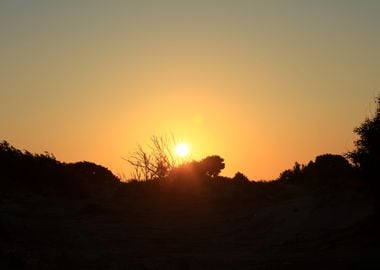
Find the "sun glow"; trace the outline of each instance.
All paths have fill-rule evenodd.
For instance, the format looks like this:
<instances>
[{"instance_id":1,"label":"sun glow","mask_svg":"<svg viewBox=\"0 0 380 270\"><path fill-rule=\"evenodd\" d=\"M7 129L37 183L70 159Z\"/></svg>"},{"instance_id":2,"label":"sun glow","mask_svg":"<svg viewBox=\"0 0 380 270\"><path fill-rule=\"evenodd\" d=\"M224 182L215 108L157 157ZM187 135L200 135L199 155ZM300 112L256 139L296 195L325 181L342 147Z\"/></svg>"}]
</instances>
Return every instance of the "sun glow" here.
<instances>
[{"instance_id":1,"label":"sun glow","mask_svg":"<svg viewBox=\"0 0 380 270\"><path fill-rule=\"evenodd\" d=\"M184 143L181 143L177 145L175 149L176 154L180 157L184 158L185 157L189 154L189 149L188 145Z\"/></svg>"}]
</instances>

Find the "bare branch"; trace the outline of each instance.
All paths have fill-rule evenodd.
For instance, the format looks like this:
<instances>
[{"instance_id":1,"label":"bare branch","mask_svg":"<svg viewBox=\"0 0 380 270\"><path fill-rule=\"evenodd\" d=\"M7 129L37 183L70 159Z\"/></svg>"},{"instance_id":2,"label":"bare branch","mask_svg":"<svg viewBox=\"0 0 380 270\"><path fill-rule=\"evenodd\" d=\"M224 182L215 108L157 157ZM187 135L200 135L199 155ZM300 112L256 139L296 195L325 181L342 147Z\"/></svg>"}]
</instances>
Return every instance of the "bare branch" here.
<instances>
[{"instance_id":1,"label":"bare branch","mask_svg":"<svg viewBox=\"0 0 380 270\"><path fill-rule=\"evenodd\" d=\"M161 179L166 177L173 168L177 165L177 161L173 154L173 150L175 143L174 136L170 137L164 136L152 136L150 142L151 142L148 146L149 152L144 149L141 145L138 145L137 150L131 155L129 159L125 159L133 168L133 176L138 180L146 180Z\"/></svg>"}]
</instances>

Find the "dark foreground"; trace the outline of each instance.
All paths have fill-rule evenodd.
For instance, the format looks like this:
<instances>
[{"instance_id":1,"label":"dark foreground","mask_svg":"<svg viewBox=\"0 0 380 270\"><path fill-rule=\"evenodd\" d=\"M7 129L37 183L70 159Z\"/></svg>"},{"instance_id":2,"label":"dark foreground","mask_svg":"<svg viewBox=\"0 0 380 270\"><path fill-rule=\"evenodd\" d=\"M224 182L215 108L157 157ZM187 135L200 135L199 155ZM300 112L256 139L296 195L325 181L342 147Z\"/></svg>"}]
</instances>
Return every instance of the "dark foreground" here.
<instances>
[{"instance_id":1,"label":"dark foreground","mask_svg":"<svg viewBox=\"0 0 380 270\"><path fill-rule=\"evenodd\" d=\"M304 187L283 183L235 183L224 181L209 180L181 183L141 183L121 184L101 195L96 196L72 197L45 195L25 192L2 194L0 205L0 269L307 269L380 269L380 250L378 228L374 223L370 192L362 187L339 188L334 190L329 187Z\"/></svg>"},{"instance_id":2,"label":"dark foreground","mask_svg":"<svg viewBox=\"0 0 380 270\"><path fill-rule=\"evenodd\" d=\"M0 269L229 269L380 269L379 222L375 220L380 187L360 179L349 163L342 156L326 155L320 156L306 166L297 165L291 170L284 171L278 181L267 183L251 182L241 173L232 178L205 175L202 167L183 167L167 178L144 182L121 183L108 169L90 162L66 163L59 162L50 154L34 154L16 149L3 141L0 145Z\"/></svg>"}]
</instances>

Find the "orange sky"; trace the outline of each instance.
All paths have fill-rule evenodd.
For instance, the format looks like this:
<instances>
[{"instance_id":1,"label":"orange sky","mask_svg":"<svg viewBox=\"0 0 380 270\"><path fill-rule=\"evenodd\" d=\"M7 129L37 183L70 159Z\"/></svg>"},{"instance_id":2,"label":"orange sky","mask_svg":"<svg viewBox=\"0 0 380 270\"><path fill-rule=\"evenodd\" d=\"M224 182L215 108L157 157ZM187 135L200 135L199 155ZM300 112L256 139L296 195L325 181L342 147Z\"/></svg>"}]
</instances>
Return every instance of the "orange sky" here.
<instances>
[{"instance_id":1,"label":"orange sky","mask_svg":"<svg viewBox=\"0 0 380 270\"><path fill-rule=\"evenodd\" d=\"M65 161L89 160L106 166L118 174L124 173L129 177L129 167L121 157L128 157L138 144L146 144L152 135L172 134L190 145L193 158L198 159L216 153L226 159L225 175L231 176L239 170L252 179L274 179L283 170L292 166L295 161L306 162L318 155L326 152L341 154L352 149L353 129L371 112L373 100L380 88L380 1L193 1L185 3L181 1L93 1L85 2L74 1L21 3L15 0L0 4L0 137L20 148L35 152L50 151L59 159Z\"/></svg>"}]
</instances>

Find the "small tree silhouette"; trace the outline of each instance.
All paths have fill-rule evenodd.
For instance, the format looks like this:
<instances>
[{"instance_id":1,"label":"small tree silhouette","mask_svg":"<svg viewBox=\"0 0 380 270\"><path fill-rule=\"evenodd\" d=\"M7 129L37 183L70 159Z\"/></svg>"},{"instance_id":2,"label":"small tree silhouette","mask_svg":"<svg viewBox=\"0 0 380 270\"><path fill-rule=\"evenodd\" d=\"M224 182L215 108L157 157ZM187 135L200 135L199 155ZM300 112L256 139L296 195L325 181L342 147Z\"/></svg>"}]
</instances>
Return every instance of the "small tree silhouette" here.
<instances>
[{"instance_id":1,"label":"small tree silhouette","mask_svg":"<svg viewBox=\"0 0 380 270\"><path fill-rule=\"evenodd\" d=\"M212 155L214 156L209 156L205 158L199 162L199 167L203 174L207 175L213 178L214 178L220 174L221 170L223 170L225 168L224 159L217 155Z\"/></svg>"}]
</instances>

